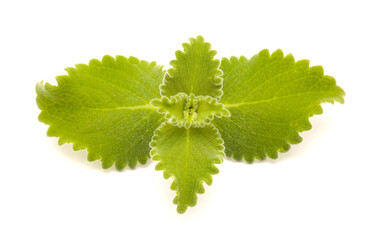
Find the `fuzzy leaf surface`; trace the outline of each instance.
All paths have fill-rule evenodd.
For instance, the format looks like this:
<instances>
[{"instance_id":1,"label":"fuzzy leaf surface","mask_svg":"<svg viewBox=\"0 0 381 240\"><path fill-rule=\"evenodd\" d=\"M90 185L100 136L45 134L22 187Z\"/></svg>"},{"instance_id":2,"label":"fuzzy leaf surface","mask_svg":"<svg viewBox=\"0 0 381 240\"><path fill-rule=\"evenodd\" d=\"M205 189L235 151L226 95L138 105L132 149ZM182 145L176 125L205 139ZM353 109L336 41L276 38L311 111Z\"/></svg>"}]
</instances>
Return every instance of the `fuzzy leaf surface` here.
<instances>
[{"instance_id":1,"label":"fuzzy leaf surface","mask_svg":"<svg viewBox=\"0 0 381 240\"><path fill-rule=\"evenodd\" d=\"M197 96L201 95L210 96L214 98L220 98L222 95L222 79L221 77L222 73L219 67L220 63L219 59L213 59L217 52L211 49L211 44L206 42L200 35L196 38L190 38L190 43L183 43L184 52L180 51L176 51L176 60L169 62L174 68L169 69L165 77L164 83L160 87L162 95L168 97L176 95L178 93L183 92L189 95L193 94Z\"/></svg>"},{"instance_id":2,"label":"fuzzy leaf surface","mask_svg":"<svg viewBox=\"0 0 381 240\"><path fill-rule=\"evenodd\" d=\"M151 143L150 144L152 148L151 152L152 160L159 161L156 166L156 170L163 170L164 178L173 177L173 182L170 188L178 193L173 202L177 205L177 212L184 213L189 206L195 206L197 201L197 193L204 193L203 181L209 185L212 183L212 175L218 173L218 169L214 165L221 163L225 156L224 151L223 142L217 129L211 124L207 124L202 128L180 128L167 122L157 129Z\"/></svg>"},{"instance_id":3,"label":"fuzzy leaf surface","mask_svg":"<svg viewBox=\"0 0 381 240\"><path fill-rule=\"evenodd\" d=\"M237 160L245 159L248 163L257 159L264 159L267 155L271 158L277 158L279 152L285 152L290 148L290 144L295 144L303 141L298 132L309 130L312 126L309 121L309 117L322 113L321 102L344 102L344 91L336 85L335 78L325 75L321 66L309 67L309 60L295 61L292 55L284 56L282 51L278 50L270 55L268 50L264 50L250 59L234 57L222 60L221 67L224 73L224 94L221 101L231 113L231 118L214 119L214 123L219 130L225 143L225 153Z\"/></svg>"},{"instance_id":4,"label":"fuzzy leaf surface","mask_svg":"<svg viewBox=\"0 0 381 240\"><path fill-rule=\"evenodd\" d=\"M203 127L207 123L212 121L215 116L219 118L224 117L230 117L230 112L225 108L223 104L219 103L217 99L209 96L196 96L192 93L189 97L186 93L179 93L174 96L170 96L169 98L165 96L160 99L155 99L151 100L151 104L156 107L158 112L165 115L165 119L177 126L189 128L190 126Z\"/></svg>"},{"instance_id":5,"label":"fuzzy leaf surface","mask_svg":"<svg viewBox=\"0 0 381 240\"><path fill-rule=\"evenodd\" d=\"M159 87L164 75L162 68L154 63L140 61L133 57L127 58L120 56L115 57L105 56L101 61L94 59L90 61L89 65L79 64L74 68L67 68L68 75L56 77L57 86L41 82L36 85L37 103L41 110L39 120L49 125L48 136L59 137L59 144L68 143L73 143L73 150L87 149L89 161L101 159L103 168L108 168L115 164L116 168L120 170L128 166L132 168L139 162L143 164L148 160L150 148L149 143L155 130L164 119L149 103L152 98L160 96Z\"/></svg>"}]
</instances>

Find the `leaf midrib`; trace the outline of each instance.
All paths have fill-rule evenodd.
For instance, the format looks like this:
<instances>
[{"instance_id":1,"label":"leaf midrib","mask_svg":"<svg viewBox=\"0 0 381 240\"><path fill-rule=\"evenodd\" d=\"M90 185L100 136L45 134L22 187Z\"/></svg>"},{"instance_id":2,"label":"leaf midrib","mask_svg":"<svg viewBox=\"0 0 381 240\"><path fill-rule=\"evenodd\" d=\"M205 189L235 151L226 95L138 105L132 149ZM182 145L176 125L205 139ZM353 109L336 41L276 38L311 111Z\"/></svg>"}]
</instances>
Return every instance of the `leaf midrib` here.
<instances>
[{"instance_id":1,"label":"leaf midrib","mask_svg":"<svg viewBox=\"0 0 381 240\"><path fill-rule=\"evenodd\" d=\"M267 99L260 100L249 102L243 102L231 104L224 103L225 107L228 108L233 108L248 105L254 105L262 103L266 103L283 99L287 99L287 98L300 96L307 95L313 95L319 93L325 93L328 91L313 91L315 92L302 93L294 94L285 96L275 97Z\"/></svg>"},{"instance_id":2,"label":"leaf midrib","mask_svg":"<svg viewBox=\"0 0 381 240\"><path fill-rule=\"evenodd\" d=\"M185 165L185 169L188 169L189 165L188 167L189 163L188 161L189 157L189 141L190 143L189 139L189 135L190 129L188 129L190 128L186 129L186 154Z\"/></svg>"},{"instance_id":3,"label":"leaf midrib","mask_svg":"<svg viewBox=\"0 0 381 240\"><path fill-rule=\"evenodd\" d=\"M98 111L116 111L133 110L144 110L142 109L156 110L156 108L149 104L145 105L139 105L131 107L122 107L104 108L97 108L81 107L78 108L82 109Z\"/></svg>"}]
</instances>

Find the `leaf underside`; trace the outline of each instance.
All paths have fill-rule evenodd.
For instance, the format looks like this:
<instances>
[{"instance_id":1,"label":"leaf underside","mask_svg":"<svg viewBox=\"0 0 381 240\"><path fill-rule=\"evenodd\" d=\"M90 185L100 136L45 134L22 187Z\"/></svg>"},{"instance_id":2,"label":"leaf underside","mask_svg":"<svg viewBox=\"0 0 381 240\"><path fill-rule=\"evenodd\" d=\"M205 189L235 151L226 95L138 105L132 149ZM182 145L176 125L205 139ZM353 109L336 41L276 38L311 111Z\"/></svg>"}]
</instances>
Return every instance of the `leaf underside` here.
<instances>
[{"instance_id":1,"label":"leaf underside","mask_svg":"<svg viewBox=\"0 0 381 240\"><path fill-rule=\"evenodd\" d=\"M103 168L109 168L114 164L117 169L121 170L127 166L134 168L138 162L145 164L149 156L149 142L155 130L164 120L149 103L153 97L160 97L159 89L164 73L161 66L157 66L154 62L150 63L139 60L133 57L127 58L120 56L113 58L107 55L101 61L94 59L90 61L89 65L79 64L74 68L67 68L68 75L56 77L57 86L41 82L36 85L38 107L42 110L38 120L50 125L47 135L59 137L59 144L68 143L73 143L73 150L87 149L89 161L101 159Z\"/></svg>"},{"instance_id":2,"label":"leaf underside","mask_svg":"<svg viewBox=\"0 0 381 240\"><path fill-rule=\"evenodd\" d=\"M183 43L184 51L176 51L176 60L169 62L174 68L169 69L165 77L164 83L160 87L162 97L163 96L173 96L181 92L183 92L189 95L193 93L196 96L210 96L214 98L220 98L222 95L222 79L221 77L222 73L219 67L220 63L219 59L213 59L217 52L211 49L211 44L204 41L203 37L199 36L196 38L190 38L190 43Z\"/></svg>"},{"instance_id":3,"label":"leaf underside","mask_svg":"<svg viewBox=\"0 0 381 240\"><path fill-rule=\"evenodd\" d=\"M325 75L321 66L309 67L309 60L295 61L292 55L284 56L282 51L278 50L270 55L268 50L264 50L250 59L233 57L229 59L224 58L221 63L221 68L224 74L224 94L221 101L231 113L231 118L214 119L214 123L219 130L225 144L225 154L237 160L243 159L252 163L256 158L261 160L268 156L274 159L278 157L278 152L285 152L290 149L290 144L295 144L303 141L298 133L312 128L308 118L314 115L322 113L321 103L326 102L334 103L335 101L343 103L344 91L336 85L335 78Z\"/></svg>"},{"instance_id":4,"label":"leaf underside","mask_svg":"<svg viewBox=\"0 0 381 240\"><path fill-rule=\"evenodd\" d=\"M165 179L173 177L173 182L170 188L178 193L173 202L177 205L177 212L184 213L189 206L195 206L197 201L197 193L204 193L204 189L203 182L209 185L212 183L212 175L218 173L218 169L213 165L221 163L225 156L224 151L223 142L217 129L211 124L207 124L202 128L180 128L167 122L157 129L150 145L152 147L151 154L152 160L159 161L156 166L156 170L163 170L163 174Z\"/></svg>"}]
</instances>

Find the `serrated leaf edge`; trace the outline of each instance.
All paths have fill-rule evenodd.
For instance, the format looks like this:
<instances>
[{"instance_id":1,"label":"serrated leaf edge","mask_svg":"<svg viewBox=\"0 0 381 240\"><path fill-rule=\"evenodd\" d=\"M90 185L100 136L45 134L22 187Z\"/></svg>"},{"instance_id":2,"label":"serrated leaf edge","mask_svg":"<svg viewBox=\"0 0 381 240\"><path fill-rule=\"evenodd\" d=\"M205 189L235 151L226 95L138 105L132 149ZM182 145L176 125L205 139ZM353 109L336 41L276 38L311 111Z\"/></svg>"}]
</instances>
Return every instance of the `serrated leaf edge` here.
<instances>
[{"instance_id":1,"label":"serrated leaf edge","mask_svg":"<svg viewBox=\"0 0 381 240\"><path fill-rule=\"evenodd\" d=\"M131 169L135 169L138 163L142 164L142 165L146 164L149 158L149 153L144 156L140 159L136 159L127 161L127 165L124 165L117 164L116 160L112 161L112 164L106 164L101 155L92 152L87 145L74 140L74 139L65 136L61 136L54 132L53 128L57 126L48 122L46 119L42 118L44 110L38 100L38 95L40 94L48 88L57 88L64 79L69 76L71 72L81 67L89 67L94 64L110 64L108 63L116 64L117 61L123 61L127 63L137 64L141 64L144 66L158 67L159 70L163 71L163 65L157 65L156 61L150 62L144 60L140 60L137 58L132 56L128 57L128 58L117 54L115 58L109 55L104 55L101 61L98 59L91 59L88 64L76 64L72 67L64 68L68 75L60 75L55 77L57 85L53 85L48 82L41 81L36 84L35 88L36 94L37 92L36 101L37 105L41 111L38 117L38 120L43 123L49 125L47 132L48 137L58 137L58 145L61 146L66 143L70 144L71 142L73 151L86 150L87 152L87 160L93 162L91 161L100 160L102 163L102 168L105 169L111 168L114 164L116 169L120 171L126 168L127 166Z\"/></svg>"},{"instance_id":2,"label":"serrated leaf edge","mask_svg":"<svg viewBox=\"0 0 381 240\"><path fill-rule=\"evenodd\" d=\"M217 106L221 106L222 108L222 112L219 112L215 111L211 112L206 115L206 120L200 120L194 125L198 127L203 127L206 125L204 124L210 123L213 121L214 117L220 118L225 117L230 117L231 115L230 111L225 107L223 103L219 102L219 100L210 96L197 96L198 100L197 98L198 101L203 100L208 103L210 104L214 104Z\"/></svg>"},{"instance_id":3,"label":"serrated leaf edge","mask_svg":"<svg viewBox=\"0 0 381 240\"><path fill-rule=\"evenodd\" d=\"M160 163L161 159L156 149L157 143L158 138L160 133L164 127L165 124L171 124L168 122L163 122L155 131L153 136L149 144L151 148L150 155L151 159L158 162L155 167L155 171L163 171L163 176L166 180L172 177L173 181L170 188L171 190L176 191L177 189L177 184L176 177L172 174L165 170L163 165ZM177 197L177 191L176 196L173 201L174 204L177 205L177 212L181 214L185 213L188 207L194 207L197 202L197 193L200 194L206 193L203 184L206 183L209 187L212 183L212 175L215 175L219 173L219 169L213 165L217 171L215 173L209 174L207 179L199 179L199 184L197 190L193 196L195 200L194 205L188 206L182 206L178 205L176 201ZM223 139L222 139L218 129L212 124L208 123L215 131L216 135L215 135L218 139L219 144L219 148L217 156L213 161L213 164L221 164L226 157L224 143Z\"/></svg>"},{"instance_id":4,"label":"serrated leaf edge","mask_svg":"<svg viewBox=\"0 0 381 240\"><path fill-rule=\"evenodd\" d=\"M324 68L320 65L310 66L310 60L304 59L297 61L296 62L292 54L287 54L285 57L281 49L278 49L270 55L270 51L268 49L264 49L249 59L251 60L265 57L266 58L270 59L282 57L282 59L288 58L292 58L295 65L301 65L303 68L308 69L320 68L321 73L322 77L329 79L334 86L341 92L340 96L336 96L332 98L322 100L318 105L312 105L310 113L298 129L295 129L297 134L290 134L290 138L285 140L285 145L281 148L266 149L261 156L255 156L251 154L245 154L242 152L232 154L230 151L226 151L226 155L228 158L232 158L237 161L241 161L243 160L249 163L253 163L255 159L262 161L266 159L266 156L272 159L278 159L278 153L284 153L289 151L291 147L291 144L294 145L302 142L303 138L299 134L300 132L307 131L312 129L312 125L309 118L315 115L319 115L323 113L322 103L329 103L333 104L337 102L344 104L344 100L345 92L342 88L337 85L335 78L329 75L324 75ZM221 60L221 64L226 61L230 64L239 62L244 63L250 60L243 56L238 57L232 56L229 58L223 57ZM224 105L229 109L229 103ZM220 99L223 101L225 99Z\"/></svg>"},{"instance_id":5,"label":"serrated leaf edge","mask_svg":"<svg viewBox=\"0 0 381 240\"><path fill-rule=\"evenodd\" d=\"M164 118L169 122L170 122L175 126L188 128L193 127L204 127L204 125L213 121L214 117L220 118L225 117L230 117L231 115L229 110L223 104L219 102L217 98L214 98L210 96L196 96L192 93L189 97L186 93L181 92L171 97L164 96L160 99L152 99L150 102L151 105L156 108L159 114L164 114ZM220 111L213 111L209 113L205 116L206 120L197 120L191 124L187 124L185 120L182 122L174 115L167 111L157 103L165 101L171 104L176 103L185 99L190 99L188 98L193 98L199 103L200 101L204 101L209 104L213 104L214 105L219 106L223 109ZM182 111L184 112L187 106L187 104ZM196 118L198 113L194 113Z\"/></svg>"},{"instance_id":6,"label":"serrated leaf edge","mask_svg":"<svg viewBox=\"0 0 381 240\"><path fill-rule=\"evenodd\" d=\"M156 111L160 114L164 114L164 118L169 122L170 122L174 125L180 127L184 126L183 125L178 118L169 112L168 112L165 110L160 106L156 103L159 102L166 101L172 104L173 103L177 103L182 100L183 100L188 97L188 95L182 92L181 92L177 94L168 98L167 96L162 96L162 98L160 99L152 99L150 102L151 105L156 108Z\"/></svg>"},{"instance_id":7,"label":"serrated leaf edge","mask_svg":"<svg viewBox=\"0 0 381 240\"><path fill-rule=\"evenodd\" d=\"M189 43L184 43L182 44L183 48L183 51L179 50L178 49L175 53L176 59L170 61L170 66L171 64L172 68L168 69L164 76L163 81L163 83L159 86L160 92L161 97L167 96L165 93L166 90L164 88L168 81L167 78L172 76L171 75L172 71L174 71L174 67L175 68L179 58L187 52L191 44L196 41L201 41L207 44L208 44L208 49L212 54L214 58L217 53L217 51L211 49L211 43L207 42L205 42L205 39L200 35L199 35L195 38L189 38ZM215 70L215 85L219 85L220 87L218 91L217 99L220 100L223 95L223 73L221 69L220 70L221 62L218 58L213 60L220 62Z\"/></svg>"}]
</instances>

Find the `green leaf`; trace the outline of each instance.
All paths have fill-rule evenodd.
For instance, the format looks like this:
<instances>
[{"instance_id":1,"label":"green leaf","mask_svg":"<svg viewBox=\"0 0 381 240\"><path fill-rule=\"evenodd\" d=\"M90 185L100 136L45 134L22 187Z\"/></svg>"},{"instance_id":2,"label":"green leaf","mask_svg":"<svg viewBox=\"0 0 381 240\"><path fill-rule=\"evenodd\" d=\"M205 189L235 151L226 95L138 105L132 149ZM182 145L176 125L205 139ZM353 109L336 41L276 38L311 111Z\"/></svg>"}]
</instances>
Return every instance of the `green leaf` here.
<instances>
[{"instance_id":1,"label":"green leaf","mask_svg":"<svg viewBox=\"0 0 381 240\"><path fill-rule=\"evenodd\" d=\"M158 112L165 115L166 120L177 126L182 127L188 128L192 126L203 127L207 123L213 120L214 116L220 118L224 116L229 118L230 112L225 108L223 104L219 103L217 99L209 96L196 96L192 93L189 97L186 93L178 93L177 95L168 97L165 96L160 99L155 99L151 100L151 104L156 107Z\"/></svg>"},{"instance_id":2,"label":"green leaf","mask_svg":"<svg viewBox=\"0 0 381 240\"><path fill-rule=\"evenodd\" d=\"M223 142L217 129L211 124L207 124L202 128L180 128L167 122L157 129L150 145L152 148L151 152L152 160L159 161L156 166L156 170L163 170L164 179L171 177L175 178L170 188L178 193L173 202L177 205L177 212L184 213L188 206L195 206L197 201L197 197L196 193L204 193L203 181L209 185L212 183L212 174L218 174L218 169L213 165L221 163L225 156L224 151Z\"/></svg>"},{"instance_id":3,"label":"green leaf","mask_svg":"<svg viewBox=\"0 0 381 240\"><path fill-rule=\"evenodd\" d=\"M165 77L165 81L160 87L162 96L173 96L180 92L184 92L188 95L194 94L196 96L202 95L209 96L216 98L220 98L222 95L222 79L221 77L222 73L219 68L220 62L218 59L213 59L217 52L211 49L211 44L204 41L203 37L199 36L195 39L190 37L190 44L186 43L183 44L184 52L180 51L176 51L176 60L170 61L173 68L169 69Z\"/></svg>"},{"instance_id":4,"label":"green leaf","mask_svg":"<svg viewBox=\"0 0 381 240\"><path fill-rule=\"evenodd\" d=\"M168 122L169 121L175 125L182 126L184 125L184 115L185 105L187 104L188 98L189 98L187 94L183 93L178 93L177 95L171 96L169 98L165 96L160 99L155 99L151 100L150 104L156 108L157 108L157 112L161 114L165 114L165 118Z\"/></svg>"},{"instance_id":5,"label":"green leaf","mask_svg":"<svg viewBox=\"0 0 381 240\"><path fill-rule=\"evenodd\" d=\"M72 142L74 150L87 149L89 162L101 158L103 168L109 168L115 163L116 168L120 170L127 166L134 168L138 161L143 164L147 161L149 154L149 144L154 131L164 120L149 103L152 98L160 97L159 86L162 81L164 74L161 66L157 66L154 62L150 63L132 57L126 58L118 55L115 59L110 56L106 56L100 61L94 59L90 61L89 65L79 64L74 68L67 68L68 75L56 77L57 86L41 82L36 85L37 97L37 104L42 111L38 120L50 125L47 136L59 137L59 144Z\"/></svg>"},{"instance_id":6,"label":"green leaf","mask_svg":"<svg viewBox=\"0 0 381 240\"><path fill-rule=\"evenodd\" d=\"M279 152L285 152L290 148L290 144L295 144L303 141L298 132L312 129L308 118L314 115L322 113L321 103L338 101L343 104L345 92L337 86L334 78L325 75L321 66L309 67L309 60L295 61L292 55L284 56L282 50L277 50L270 57L269 50L264 50L249 60L243 57L238 59L234 57L222 60L221 67L224 73L224 94L221 101L231 113L231 118L214 119L214 122L220 132L226 147L225 153L237 160L244 158L247 162L252 162L256 159L263 159L267 156L276 159Z\"/></svg>"},{"instance_id":7,"label":"green leaf","mask_svg":"<svg viewBox=\"0 0 381 240\"><path fill-rule=\"evenodd\" d=\"M201 127L202 127L207 123L211 122L214 118L215 115L218 118L226 117L230 117L230 113L221 102L220 104L217 99L209 96L199 96L197 97L196 98L198 103L197 106L197 113L196 126Z\"/></svg>"}]
</instances>

